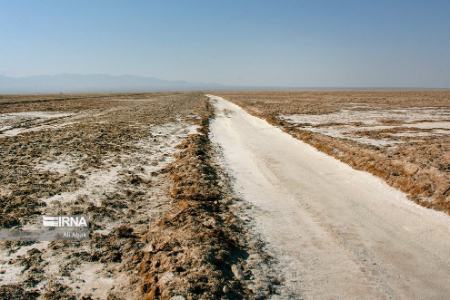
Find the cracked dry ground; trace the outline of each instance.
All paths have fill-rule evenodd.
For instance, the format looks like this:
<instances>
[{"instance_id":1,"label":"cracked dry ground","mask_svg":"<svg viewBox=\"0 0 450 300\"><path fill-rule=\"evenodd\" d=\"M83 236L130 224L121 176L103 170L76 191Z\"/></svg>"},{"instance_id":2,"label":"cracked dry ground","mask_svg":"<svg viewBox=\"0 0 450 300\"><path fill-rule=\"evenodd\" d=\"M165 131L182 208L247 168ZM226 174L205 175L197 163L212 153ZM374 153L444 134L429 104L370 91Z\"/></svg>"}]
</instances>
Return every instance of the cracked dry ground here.
<instances>
[{"instance_id":1,"label":"cracked dry ground","mask_svg":"<svg viewBox=\"0 0 450 300\"><path fill-rule=\"evenodd\" d=\"M75 241L0 242L0 298L13 299L199 299L222 298L227 299L263 297L272 291L269 275L261 275L257 280L249 270L270 259L263 254L260 244L243 227L244 222L237 217L235 211L239 209L229 190L227 179L214 159L214 149L209 145L208 124L212 113L206 97L200 94L158 94L71 96L69 100L62 97L27 96L1 100L0 109L0 153L0 225L2 229L36 230L40 227L40 215L85 215L89 217L91 233L89 240Z\"/></svg>"}]
</instances>

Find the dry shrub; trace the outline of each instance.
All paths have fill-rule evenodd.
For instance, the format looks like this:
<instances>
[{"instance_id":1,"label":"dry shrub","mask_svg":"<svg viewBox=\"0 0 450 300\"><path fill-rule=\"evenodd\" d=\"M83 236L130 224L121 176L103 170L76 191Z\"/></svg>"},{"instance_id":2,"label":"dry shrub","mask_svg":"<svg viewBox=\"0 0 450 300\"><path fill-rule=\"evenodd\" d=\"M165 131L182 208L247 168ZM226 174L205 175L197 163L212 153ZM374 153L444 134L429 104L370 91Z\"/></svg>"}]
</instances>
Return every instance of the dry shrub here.
<instances>
[{"instance_id":1,"label":"dry shrub","mask_svg":"<svg viewBox=\"0 0 450 300\"><path fill-rule=\"evenodd\" d=\"M450 208L449 195L445 194L448 187L448 178L441 172L432 167L421 168L414 164L410 163L405 159L392 159L386 154L374 149L364 149L353 143L344 142L325 136L314 134L296 129L287 131L292 135L310 144L319 150L328 154L350 165L356 169L366 171L384 179L390 185L408 194L411 199L424 206L444 211L450 214Z\"/></svg>"}]
</instances>

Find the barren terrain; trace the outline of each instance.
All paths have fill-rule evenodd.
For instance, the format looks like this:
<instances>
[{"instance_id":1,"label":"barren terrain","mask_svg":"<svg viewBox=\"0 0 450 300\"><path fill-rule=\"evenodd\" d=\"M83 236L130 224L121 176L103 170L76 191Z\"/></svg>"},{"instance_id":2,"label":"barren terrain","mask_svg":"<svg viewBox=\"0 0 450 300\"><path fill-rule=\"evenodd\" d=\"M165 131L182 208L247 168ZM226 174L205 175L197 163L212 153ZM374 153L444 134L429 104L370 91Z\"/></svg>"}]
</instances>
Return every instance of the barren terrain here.
<instances>
[{"instance_id":1,"label":"barren terrain","mask_svg":"<svg viewBox=\"0 0 450 300\"><path fill-rule=\"evenodd\" d=\"M89 239L78 241L0 241L0 298L26 299L142 299L167 299L173 296L206 299L217 297L233 298L257 293L248 289L243 277L245 265L244 259L252 252L243 251L248 240L239 220L226 204L234 201L227 189L226 179L210 157L213 150L209 148L208 123L212 112L206 97L200 94L177 94L98 95L46 96L3 97L0 107L0 229L40 230L42 215L88 215L91 233ZM268 293L269 282L259 284L261 293ZM253 247L255 263L261 255L257 247Z\"/></svg>"},{"instance_id":2,"label":"barren terrain","mask_svg":"<svg viewBox=\"0 0 450 300\"><path fill-rule=\"evenodd\" d=\"M383 179L389 184L407 193L408 197L421 205L450 213L450 91L340 91L318 92L270 92L224 93L220 95L246 109L249 113L261 117L278 126L293 136L350 165L355 169L367 171Z\"/></svg>"},{"instance_id":3,"label":"barren terrain","mask_svg":"<svg viewBox=\"0 0 450 300\"><path fill-rule=\"evenodd\" d=\"M370 298L375 299L443 298L450 293L447 282L450 278L449 243L450 93L443 91L427 92L364 92L228 93L221 97L196 93L174 93L0 96L0 230L42 231L42 215L86 215L89 220L89 238L81 240L0 241L0 299L300 299Z\"/></svg>"},{"instance_id":4,"label":"barren terrain","mask_svg":"<svg viewBox=\"0 0 450 300\"><path fill-rule=\"evenodd\" d=\"M358 171L298 140L261 119L250 115L237 105L218 96L210 96L216 110L216 117L211 126L212 140L223 148L223 163L232 180L234 189L241 199L251 204L246 213L254 217L253 230L260 233L269 253L275 258L283 276L279 297L285 299L443 299L449 295L450 261L448 254L450 250L450 218L444 213L422 207L407 199L405 194L389 186L380 179L366 172Z\"/></svg>"}]
</instances>

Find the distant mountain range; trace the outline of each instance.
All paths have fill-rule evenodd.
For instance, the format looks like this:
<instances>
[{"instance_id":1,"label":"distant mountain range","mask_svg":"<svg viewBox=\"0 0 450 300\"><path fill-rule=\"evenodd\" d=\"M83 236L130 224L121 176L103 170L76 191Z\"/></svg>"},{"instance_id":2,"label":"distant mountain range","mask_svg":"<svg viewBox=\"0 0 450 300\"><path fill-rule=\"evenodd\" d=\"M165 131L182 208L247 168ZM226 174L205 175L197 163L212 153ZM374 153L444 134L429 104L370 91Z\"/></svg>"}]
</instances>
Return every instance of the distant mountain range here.
<instances>
[{"instance_id":1,"label":"distant mountain range","mask_svg":"<svg viewBox=\"0 0 450 300\"><path fill-rule=\"evenodd\" d=\"M23 77L10 77L0 75L0 94L42 93L66 93L99 92L141 92L164 91L182 91L205 90L393 90L417 90L425 88L397 87L330 87L318 86L314 87L288 86L234 85L224 85L216 83L197 83L178 80L165 80L153 77L126 75L86 74L58 74L56 75L42 75Z\"/></svg>"},{"instance_id":2,"label":"distant mountain range","mask_svg":"<svg viewBox=\"0 0 450 300\"><path fill-rule=\"evenodd\" d=\"M178 90L199 90L223 88L222 85L214 83L192 83L184 81L176 81L164 80L152 77L125 75L117 76L101 74L79 75L81 74L60 74L56 75L45 75L22 77L12 77L0 76L0 93L6 94L11 93L48 93L71 92L136 92Z\"/></svg>"}]
</instances>

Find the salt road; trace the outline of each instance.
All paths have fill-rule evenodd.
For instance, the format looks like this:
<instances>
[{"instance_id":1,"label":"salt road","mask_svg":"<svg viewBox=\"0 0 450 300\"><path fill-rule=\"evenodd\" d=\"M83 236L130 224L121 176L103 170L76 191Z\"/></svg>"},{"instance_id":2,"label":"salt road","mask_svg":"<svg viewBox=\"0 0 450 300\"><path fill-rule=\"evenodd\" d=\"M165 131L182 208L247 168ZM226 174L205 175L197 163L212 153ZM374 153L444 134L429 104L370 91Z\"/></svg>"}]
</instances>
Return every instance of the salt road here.
<instances>
[{"instance_id":1,"label":"salt road","mask_svg":"<svg viewBox=\"0 0 450 300\"><path fill-rule=\"evenodd\" d=\"M215 108L216 116L211 125L211 139L222 148L224 166L233 179L234 189L243 200L252 204L250 211L254 219L254 228L267 243L268 250L278 261L277 268L284 278L279 298L332 299L384 299L388 298L405 299L444 299L450 297L450 218L442 213L420 207L407 199L404 194L390 187L380 179L364 172L358 171L298 140L263 120L250 115L238 106L220 97L208 95Z\"/></svg>"}]
</instances>

